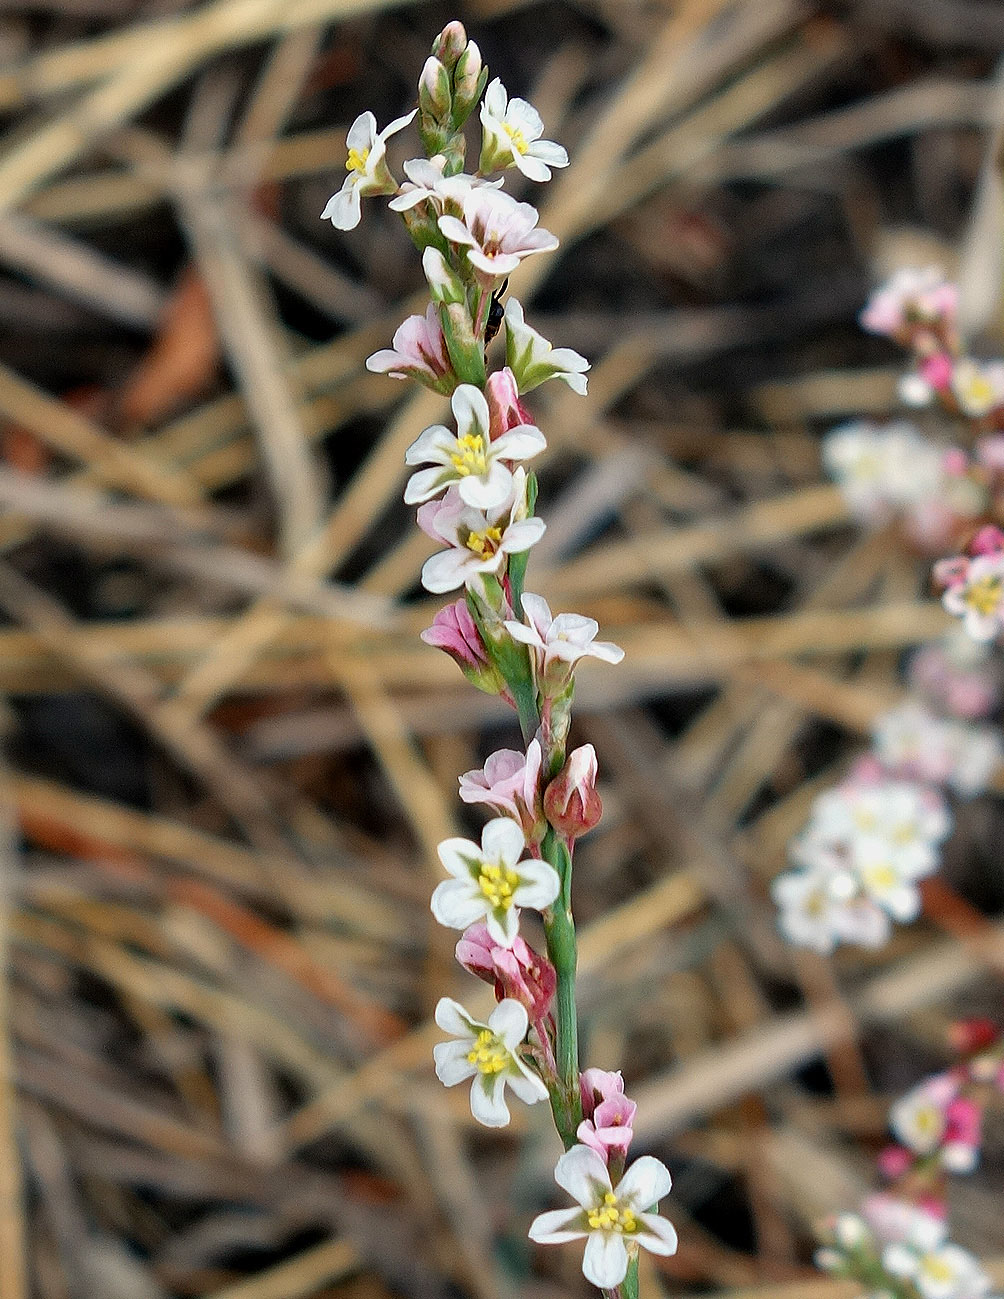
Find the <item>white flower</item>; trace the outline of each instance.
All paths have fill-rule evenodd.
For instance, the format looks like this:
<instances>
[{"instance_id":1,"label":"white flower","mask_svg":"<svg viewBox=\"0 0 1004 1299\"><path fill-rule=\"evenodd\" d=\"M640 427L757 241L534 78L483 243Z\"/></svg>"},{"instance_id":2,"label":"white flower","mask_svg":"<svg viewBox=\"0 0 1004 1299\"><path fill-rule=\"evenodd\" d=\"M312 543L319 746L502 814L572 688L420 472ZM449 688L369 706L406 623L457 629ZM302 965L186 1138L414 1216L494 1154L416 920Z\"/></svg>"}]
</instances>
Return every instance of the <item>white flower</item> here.
<instances>
[{"instance_id":1,"label":"white flower","mask_svg":"<svg viewBox=\"0 0 1004 1299\"><path fill-rule=\"evenodd\" d=\"M599 625L592 619L576 614L561 614L553 618L547 602L540 596L528 593L522 596L522 605L527 624L508 619L504 625L513 638L533 648L537 655L539 673L543 675L556 661L571 665L587 655L616 665L624 658L624 651L614 644L594 641Z\"/></svg>"},{"instance_id":2,"label":"white flower","mask_svg":"<svg viewBox=\"0 0 1004 1299\"><path fill-rule=\"evenodd\" d=\"M921 911L921 897L911 875L896 864L888 843L881 839L871 838L863 842L855 856L855 873L863 892L898 921L905 923L915 920Z\"/></svg>"},{"instance_id":3,"label":"white flower","mask_svg":"<svg viewBox=\"0 0 1004 1299\"><path fill-rule=\"evenodd\" d=\"M406 211L425 201L431 202L437 213L441 214L448 204L455 204L459 210L466 195L474 187L497 188L502 185L502 180L492 181L462 173L447 177L443 175L447 160L444 155L439 154L430 159L421 158L405 161L402 168L409 179L400 186L400 191L387 205L395 211Z\"/></svg>"},{"instance_id":4,"label":"white flower","mask_svg":"<svg viewBox=\"0 0 1004 1299\"><path fill-rule=\"evenodd\" d=\"M535 1219L528 1232L534 1242L558 1244L581 1238L587 1239L582 1269L587 1280L600 1289L612 1289L624 1281L630 1256L640 1245L656 1255L671 1255L677 1250L677 1232L667 1220L649 1211L671 1188L671 1175L662 1163L649 1155L636 1159L614 1189L603 1157L586 1145L576 1145L559 1158L554 1173L556 1182L579 1203L577 1208L545 1212Z\"/></svg>"},{"instance_id":5,"label":"white flower","mask_svg":"<svg viewBox=\"0 0 1004 1299\"><path fill-rule=\"evenodd\" d=\"M890 864L906 878L918 879L936 869L939 861L938 845L951 831L951 818L943 799L934 789L903 780L882 780L872 783L848 782L819 796L813 803L809 831L819 841L844 845L853 865L862 859L872 860L878 853L886 852ZM881 841L882 848L875 847L874 840Z\"/></svg>"},{"instance_id":6,"label":"white flower","mask_svg":"<svg viewBox=\"0 0 1004 1299\"><path fill-rule=\"evenodd\" d=\"M370 372L387 374L394 379L413 378L444 394L452 391L456 383L436 305L430 302L424 316L410 315L398 328L394 335L392 349L379 350L367 358L366 367Z\"/></svg>"},{"instance_id":7,"label":"white flower","mask_svg":"<svg viewBox=\"0 0 1004 1299\"><path fill-rule=\"evenodd\" d=\"M885 521L894 510L920 506L944 496L945 479L942 449L926 439L910 424L898 423L880 429L864 421L841 426L831 431L824 439L822 453L825 469L838 483L852 512L863 521L874 523Z\"/></svg>"},{"instance_id":8,"label":"white flower","mask_svg":"<svg viewBox=\"0 0 1004 1299\"><path fill-rule=\"evenodd\" d=\"M533 425L519 425L491 441L489 408L483 393L472 384L460 384L453 393L451 403L458 428L456 436L443 425L434 425L424 430L406 452L405 461L408 466L431 464L436 467L413 474L407 484L403 500L410 504L428 501L456 481L464 504L484 510L501 506L513 492L513 474L504 462L527 460L545 449L546 443L541 431Z\"/></svg>"},{"instance_id":9,"label":"white flower","mask_svg":"<svg viewBox=\"0 0 1004 1299\"><path fill-rule=\"evenodd\" d=\"M467 246L469 262L488 279L500 278L511 274L525 257L557 248L558 240L551 232L537 227L538 213L530 204L518 202L509 195L492 189L478 187L470 191L463 200L463 220L447 213L439 217L439 229L451 243Z\"/></svg>"},{"instance_id":10,"label":"white flower","mask_svg":"<svg viewBox=\"0 0 1004 1299\"><path fill-rule=\"evenodd\" d=\"M485 1126L500 1127L508 1125L510 1114L503 1095L506 1084L528 1105L548 1098L546 1085L521 1059L518 1050L528 1031L528 1012L517 1000L508 998L500 1002L485 1024L475 1021L459 1003L444 997L438 1002L435 1013L435 1023L456 1039L434 1046L435 1074L449 1088L472 1077L470 1098L473 1117Z\"/></svg>"},{"instance_id":11,"label":"white flower","mask_svg":"<svg viewBox=\"0 0 1004 1299\"><path fill-rule=\"evenodd\" d=\"M963 580L950 586L944 593L942 599L944 606L950 613L963 618L966 633L977 641L989 641L997 637L1004 626L1004 554L986 554L977 556L969 561Z\"/></svg>"},{"instance_id":12,"label":"white flower","mask_svg":"<svg viewBox=\"0 0 1004 1299\"><path fill-rule=\"evenodd\" d=\"M531 858L519 860L525 849L525 836L519 824L507 817L498 817L488 822L482 831L481 846L464 838L449 838L438 845L439 858L451 878L439 884L432 895L431 908L437 921L447 927L462 929L484 919L493 940L510 948L518 932L519 906L542 911L553 903L560 889L559 875L549 863Z\"/></svg>"},{"instance_id":13,"label":"white flower","mask_svg":"<svg viewBox=\"0 0 1004 1299\"><path fill-rule=\"evenodd\" d=\"M909 701L877 718L873 731L876 755L883 765L902 775L934 783L948 784L965 797L972 797L984 790L1004 754L1001 738L993 728L937 716L921 703Z\"/></svg>"},{"instance_id":14,"label":"white flower","mask_svg":"<svg viewBox=\"0 0 1004 1299\"><path fill-rule=\"evenodd\" d=\"M377 134L375 117L369 110L359 115L349 129L346 140L349 155L345 166L348 173L341 189L329 199L321 215L322 219L329 219L336 228L346 230L354 228L360 222L361 210L360 200L363 195L394 193L398 187L386 164L386 140L409 124L416 114L417 110L394 120L381 132Z\"/></svg>"},{"instance_id":15,"label":"white flower","mask_svg":"<svg viewBox=\"0 0 1004 1299\"><path fill-rule=\"evenodd\" d=\"M892 336L912 323L953 323L957 308L957 288L946 279L944 273L938 266L923 268L901 268L884 284L874 291L859 318L863 328L873 333Z\"/></svg>"},{"instance_id":16,"label":"white flower","mask_svg":"<svg viewBox=\"0 0 1004 1299\"><path fill-rule=\"evenodd\" d=\"M947 1109L958 1093L960 1083L950 1074L941 1074L930 1078L901 1097L891 1108L889 1114L889 1126L899 1142L919 1156L932 1155L939 1147L947 1125Z\"/></svg>"},{"instance_id":17,"label":"white flower","mask_svg":"<svg viewBox=\"0 0 1004 1299\"><path fill-rule=\"evenodd\" d=\"M537 111L526 101L520 98L508 99L507 93L499 78L495 78L487 87L481 107L480 114L483 130L483 142L479 166L481 171L488 172L514 165L531 180L542 182L551 179L551 168L568 166L568 154L561 145L541 139L543 123Z\"/></svg>"},{"instance_id":18,"label":"white flower","mask_svg":"<svg viewBox=\"0 0 1004 1299\"><path fill-rule=\"evenodd\" d=\"M989 1291L991 1283L974 1256L955 1244L947 1243L931 1248L904 1242L891 1244L882 1253L882 1264L893 1276L911 1281L923 1299L980 1299Z\"/></svg>"},{"instance_id":19,"label":"white flower","mask_svg":"<svg viewBox=\"0 0 1004 1299\"><path fill-rule=\"evenodd\" d=\"M981 364L969 358L963 358L953 366L951 384L952 390L963 412L970 417L979 418L1001 405L1004 400L1004 366L1001 362Z\"/></svg>"},{"instance_id":20,"label":"white flower","mask_svg":"<svg viewBox=\"0 0 1004 1299\"><path fill-rule=\"evenodd\" d=\"M910 1240L929 1249L936 1247L945 1239L947 1228L944 1220L916 1205L887 1192L879 1192L867 1196L861 1206L861 1213L881 1243L886 1244Z\"/></svg>"},{"instance_id":21,"label":"white flower","mask_svg":"<svg viewBox=\"0 0 1004 1299\"><path fill-rule=\"evenodd\" d=\"M540 334L525 323L523 308L517 299L509 297L505 309L506 344L507 364L515 376L520 393L529 392L550 378L555 377L564 381L576 394L585 395L587 387L585 373L591 366L581 355L569 348L556 349Z\"/></svg>"},{"instance_id":22,"label":"white flower","mask_svg":"<svg viewBox=\"0 0 1004 1299\"><path fill-rule=\"evenodd\" d=\"M526 551L540 540L545 530L545 523L537 517L527 517L526 474L521 466L513 472L511 497L498 506L486 511L477 510L464 504L456 485L450 487L442 501L430 501L419 508L419 526L435 540L446 543L450 548L429 557L422 569L422 585L431 593L444 593L473 582L481 574L497 574L506 562L508 555Z\"/></svg>"},{"instance_id":23,"label":"white flower","mask_svg":"<svg viewBox=\"0 0 1004 1299\"><path fill-rule=\"evenodd\" d=\"M959 720L945 722L946 742L951 761L949 784L963 797L969 798L985 791L992 777L1004 758L1004 743L996 729Z\"/></svg>"},{"instance_id":24,"label":"white flower","mask_svg":"<svg viewBox=\"0 0 1004 1299\"><path fill-rule=\"evenodd\" d=\"M822 955L829 955L840 942L849 942L870 948L879 948L889 939L890 922L883 911L866 897L842 896L844 875L826 869L784 872L771 883L771 893L780 910L778 922L784 936L795 945L808 947Z\"/></svg>"}]
</instances>

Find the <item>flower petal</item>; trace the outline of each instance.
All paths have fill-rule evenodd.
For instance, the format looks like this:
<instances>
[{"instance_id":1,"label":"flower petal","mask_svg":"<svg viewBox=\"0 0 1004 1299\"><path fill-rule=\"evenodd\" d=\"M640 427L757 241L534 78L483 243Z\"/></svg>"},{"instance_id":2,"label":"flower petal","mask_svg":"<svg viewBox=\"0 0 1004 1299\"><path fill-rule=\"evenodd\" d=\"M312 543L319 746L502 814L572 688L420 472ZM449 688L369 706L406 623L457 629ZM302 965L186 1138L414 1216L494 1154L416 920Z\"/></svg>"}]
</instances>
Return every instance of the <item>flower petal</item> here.
<instances>
[{"instance_id":1,"label":"flower petal","mask_svg":"<svg viewBox=\"0 0 1004 1299\"><path fill-rule=\"evenodd\" d=\"M475 1033L471 1026L473 1022L462 1005L451 998L441 997L438 1002L435 1011L435 1023L444 1031L458 1037L464 1037L473 1040Z\"/></svg>"},{"instance_id":2,"label":"flower petal","mask_svg":"<svg viewBox=\"0 0 1004 1299\"><path fill-rule=\"evenodd\" d=\"M460 479L458 485L460 495L465 504L480 510L488 510L501 505L509 498L512 490L512 475L510 470L498 460L493 460L490 465L485 478L470 475Z\"/></svg>"},{"instance_id":3,"label":"flower petal","mask_svg":"<svg viewBox=\"0 0 1004 1299\"><path fill-rule=\"evenodd\" d=\"M525 836L519 824L507 817L498 817L488 822L482 831L481 850L485 859L493 863L501 862L511 867L516 865L525 847Z\"/></svg>"},{"instance_id":4,"label":"flower petal","mask_svg":"<svg viewBox=\"0 0 1004 1299\"><path fill-rule=\"evenodd\" d=\"M490 416L487 401L482 391L472 384L462 383L455 390L451 399L451 406L457 423L459 437L470 434L481 435L487 444L489 438Z\"/></svg>"},{"instance_id":5,"label":"flower petal","mask_svg":"<svg viewBox=\"0 0 1004 1299\"><path fill-rule=\"evenodd\" d=\"M377 137L377 123L374 115L371 111L367 110L357 116L357 117L349 128L346 137L346 145L348 150L354 149L359 152L371 148Z\"/></svg>"},{"instance_id":6,"label":"flower petal","mask_svg":"<svg viewBox=\"0 0 1004 1299\"><path fill-rule=\"evenodd\" d=\"M529 1024L528 1012L522 1004L513 998L506 998L498 1004L488 1020L488 1027L500 1037L508 1049L514 1052L526 1036Z\"/></svg>"},{"instance_id":7,"label":"flower petal","mask_svg":"<svg viewBox=\"0 0 1004 1299\"><path fill-rule=\"evenodd\" d=\"M335 228L343 230L353 229L359 224L361 217L361 203L358 185L349 178L340 190L329 199L321 215L322 219L330 220Z\"/></svg>"},{"instance_id":8,"label":"flower petal","mask_svg":"<svg viewBox=\"0 0 1004 1299\"><path fill-rule=\"evenodd\" d=\"M426 428L405 452L405 463L409 466L413 466L431 463L445 465L451 464L450 457L456 450L456 439L450 430L443 425L437 424Z\"/></svg>"},{"instance_id":9,"label":"flower petal","mask_svg":"<svg viewBox=\"0 0 1004 1299\"><path fill-rule=\"evenodd\" d=\"M470 1049L470 1039L436 1044L433 1049L435 1064L435 1070L437 1077L445 1086L449 1087L459 1084L477 1073L477 1067L468 1061L467 1056Z\"/></svg>"},{"instance_id":10,"label":"flower petal","mask_svg":"<svg viewBox=\"0 0 1004 1299\"><path fill-rule=\"evenodd\" d=\"M511 906L507 909L489 909L486 899L484 905L485 921L489 932L494 941L503 947L511 948L518 934L519 920L519 911L517 907Z\"/></svg>"},{"instance_id":11,"label":"flower petal","mask_svg":"<svg viewBox=\"0 0 1004 1299\"><path fill-rule=\"evenodd\" d=\"M667 1256L675 1253L678 1246L678 1239L676 1230L668 1220L656 1214L640 1213L637 1220L643 1224L644 1230L639 1230L634 1237L639 1244L653 1253Z\"/></svg>"},{"instance_id":12,"label":"flower petal","mask_svg":"<svg viewBox=\"0 0 1004 1299\"><path fill-rule=\"evenodd\" d=\"M546 600L540 596L529 592L523 594L522 601L523 612L531 625L537 630L541 637L545 636L553 620L550 608Z\"/></svg>"},{"instance_id":13,"label":"flower petal","mask_svg":"<svg viewBox=\"0 0 1004 1299\"><path fill-rule=\"evenodd\" d=\"M619 1285L623 1281L627 1271L628 1257L623 1237L610 1232L592 1231L588 1238L583 1259L583 1275L594 1285L603 1290L611 1289Z\"/></svg>"},{"instance_id":14,"label":"flower petal","mask_svg":"<svg viewBox=\"0 0 1004 1299\"><path fill-rule=\"evenodd\" d=\"M509 1122L511 1117L504 1098L504 1092L506 1077L504 1073L493 1075L477 1075L472 1084L470 1097L472 1114L477 1121L488 1127L505 1127Z\"/></svg>"},{"instance_id":15,"label":"flower petal","mask_svg":"<svg viewBox=\"0 0 1004 1299\"><path fill-rule=\"evenodd\" d=\"M595 1151L584 1145L575 1145L558 1159L554 1173L555 1181L585 1208L592 1208L612 1189L609 1174L605 1162Z\"/></svg>"},{"instance_id":16,"label":"flower petal","mask_svg":"<svg viewBox=\"0 0 1004 1299\"><path fill-rule=\"evenodd\" d=\"M452 481L452 475L449 468L438 466L429 469L421 470L411 476L406 485L403 499L406 504L419 504L432 499Z\"/></svg>"},{"instance_id":17,"label":"flower petal","mask_svg":"<svg viewBox=\"0 0 1004 1299\"><path fill-rule=\"evenodd\" d=\"M425 563L421 571L421 579L423 587L432 594L440 594L452 591L464 584L468 577L483 571L490 571L494 564L494 560L490 562L479 561L472 552L452 548L431 556Z\"/></svg>"},{"instance_id":18,"label":"flower petal","mask_svg":"<svg viewBox=\"0 0 1004 1299\"><path fill-rule=\"evenodd\" d=\"M500 457L509 460L526 460L538 454L546 448L546 439L539 429L532 425L520 425L500 435L493 443L493 452Z\"/></svg>"},{"instance_id":19,"label":"flower petal","mask_svg":"<svg viewBox=\"0 0 1004 1299\"><path fill-rule=\"evenodd\" d=\"M458 879L469 881L472 877L472 862L476 867L482 858L482 849L471 840L460 837L454 837L441 841L437 848L437 853L442 864L449 874Z\"/></svg>"},{"instance_id":20,"label":"flower petal","mask_svg":"<svg viewBox=\"0 0 1004 1299\"><path fill-rule=\"evenodd\" d=\"M662 1162L650 1155L640 1157L629 1166L615 1191L618 1199L626 1203L636 1211L647 1211L671 1190L672 1180L668 1170Z\"/></svg>"},{"instance_id":21,"label":"flower petal","mask_svg":"<svg viewBox=\"0 0 1004 1299\"><path fill-rule=\"evenodd\" d=\"M513 898L516 905L540 911L552 904L557 897L560 890L560 879L555 869L547 863L533 859L525 859L514 868L521 878L521 882L514 891Z\"/></svg>"},{"instance_id":22,"label":"flower petal","mask_svg":"<svg viewBox=\"0 0 1004 1299\"><path fill-rule=\"evenodd\" d=\"M446 880L436 887L429 902L436 921L446 927L462 929L486 916L487 901L477 893L475 883L456 880Z\"/></svg>"},{"instance_id":23,"label":"flower petal","mask_svg":"<svg viewBox=\"0 0 1004 1299\"><path fill-rule=\"evenodd\" d=\"M546 1086L540 1078L528 1070L521 1062L521 1068L519 1072L511 1072L508 1076L508 1084L516 1096L526 1104L533 1104L548 1098L548 1092Z\"/></svg>"},{"instance_id":24,"label":"flower petal","mask_svg":"<svg viewBox=\"0 0 1004 1299\"><path fill-rule=\"evenodd\" d=\"M589 1235L581 1208L573 1208L545 1212L534 1219L530 1226L528 1234L530 1239L538 1243L560 1244Z\"/></svg>"}]
</instances>

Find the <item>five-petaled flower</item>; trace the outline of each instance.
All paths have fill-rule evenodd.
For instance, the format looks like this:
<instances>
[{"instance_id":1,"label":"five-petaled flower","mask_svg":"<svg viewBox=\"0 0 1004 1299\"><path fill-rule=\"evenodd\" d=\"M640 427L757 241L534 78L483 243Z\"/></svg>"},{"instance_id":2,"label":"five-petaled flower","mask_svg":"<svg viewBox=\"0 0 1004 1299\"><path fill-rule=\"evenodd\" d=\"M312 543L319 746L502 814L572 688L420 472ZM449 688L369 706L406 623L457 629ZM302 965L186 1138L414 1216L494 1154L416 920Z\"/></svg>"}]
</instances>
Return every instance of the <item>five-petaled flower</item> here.
<instances>
[{"instance_id":1,"label":"five-petaled flower","mask_svg":"<svg viewBox=\"0 0 1004 1299\"><path fill-rule=\"evenodd\" d=\"M496 77L487 87L481 107L480 114L483 130L483 141L479 165L482 172L488 172L514 166L532 181L544 182L551 178L551 167L566 167L569 160L565 148L553 142L541 139L544 127L539 114L526 100L519 98L510 99L500 79Z\"/></svg>"},{"instance_id":2,"label":"five-petaled flower","mask_svg":"<svg viewBox=\"0 0 1004 1299\"><path fill-rule=\"evenodd\" d=\"M506 1084L528 1105L548 1098L547 1087L520 1057L519 1049L528 1031L529 1022L527 1008L509 997L499 1003L485 1024L473 1019L459 1003L444 997L438 1002L435 1013L435 1023L455 1039L434 1046L436 1075L445 1086L453 1086L473 1078L470 1096L472 1114L478 1122L491 1127L503 1127L510 1121L510 1113L503 1097Z\"/></svg>"},{"instance_id":3,"label":"five-petaled flower","mask_svg":"<svg viewBox=\"0 0 1004 1299\"><path fill-rule=\"evenodd\" d=\"M624 1281L630 1257L640 1245L655 1254L672 1255L677 1249L677 1234L670 1222L650 1210L671 1189L671 1177L665 1166L652 1156L644 1156L632 1163L614 1189L604 1158L586 1145L575 1145L558 1160L554 1174L556 1182L578 1202L578 1208L546 1212L535 1218L528 1233L535 1242L557 1244L581 1238L587 1239L582 1269L588 1281L602 1289L611 1289Z\"/></svg>"},{"instance_id":4,"label":"five-petaled flower","mask_svg":"<svg viewBox=\"0 0 1004 1299\"><path fill-rule=\"evenodd\" d=\"M949 584L942 597L944 606L949 612L962 618L966 633L977 641L990 641L999 635L1004 628L1004 554L979 554L975 558L944 561L935 566L935 578Z\"/></svg>"},{"instance_id":5,"label":"five-petaled flower","mask_svg":"<svg viewBox=\"0 0 1004 1299\"><path fill-rule=\"evenodd\" d=\"M359 115L349 129L346 139L348 157L345 165L348 174L340 190L329 199L321 215L322 219L329 219L337 229L350 230L360 222L362 196L397 192L398 185L388 169L386 161L386 142L388 138L408 125L416 115L417 110L393 120L382 132L377 133L375 116L368 110Z\"/></svg>"},{"instance_id":6,"label":"five-petaled flower","mask_svg":"<svg viewBox=\"0 0 1004 1299\"><path fill-rule=\"evenodd\" d=\"M457 485L450 486L444 498L427 502L418 510L418 524L426 534L449 548L428 558L422 569L422 584L431 593L444 593L475 582L479 576L497 574L508 561L509 555L526 551L539 541L545 530L545 523L539 517L527 517L526 474L520 465L513 474L511 497L496 507L483 511L465 505Z\"/></svg>"},{"instance_id":7,"label":"five-petaled flower","mask_svg":"<svg viewBox=\"0 0 1004 1299\"><path fill-rule=\"evenodd\" d=\"M553 617L546 601L538 595L527 593L522 596L522 607L527 623L507 619L504 625L513 638L531 647L535 652L539 677L544 677L554 664L563 664L568 671L581 657L593 657L612 664L620 663L624 656L624 650L613 644L594 640L599 629L596 620L577 614L565 613Z\"/></svg>"},{"instance_id":8,"label":"five-petaled flower","mask_svg":"<svg viewBox=\"0 0 1004 1299\"><path fill-rule=\"evenodd\" d=\"M560 889L559 875L549 863L532 858L520 859L526 845L522 828L508 816L490 820L482 831L481 846L464 838L449 838L438 845L438 856L451 878L439 884L432 895L431 908L436 919L446 927L461 929L483 919L493 939L504 946L511 946L518 932L520 906L542 911L553 903Z\"/></svg>"},{"instance_id":9,"label":"five-petaled flower","mask_svg":"<svg viewBox=\"0 0 1004 1299\"><path fill-rule=\"evenodd\" d=\"M407 483L404 498L407 504L416 504L431 500L452 483L458 483L460 497L465 504L481 510L495 509L509 499L513 491L513 472L507 463L530 459L546 447L545 438L534 425L520 425L491 441L489 407L484 395L474 384L459 384L452 396L451 403L458 429L457 435L442 425L433 425L425 429L406 452L405 461L410 466L430 464L434 467L414 473Z\"/></svg>"},{"instance_id":10,"label":"five-petaled flower","mask_svg":"<svg viewBox=\"0 0 1004 1299\"><path fill-rule=\"evenodd\" d=\"M571 348L553 348L549 341L525 322L523 308L516 298L508 298L505 309L506 349L508 366L514 375L521 393L529 392L550 378L560 378L578 395L585 395L587 390L586 372L591 368L587 360Z\"/></svg>"},{"instance_id":11,"label":"five-petaled flower","mask_svg":"<svg viewBox=\"0 0 1004 1299\"><path fill-rule=\"evenodd\" d=\"M532 205L517 201L509 195L486 187L477 187L469 191L462 203L463 220L451 214L440 215L438 224L442 234L453 243L465 246L470 264L489 282L511 274L525 257L558 248L558 239L550 232L536 226L540 215Z\"/></svg>"}]
</instances>

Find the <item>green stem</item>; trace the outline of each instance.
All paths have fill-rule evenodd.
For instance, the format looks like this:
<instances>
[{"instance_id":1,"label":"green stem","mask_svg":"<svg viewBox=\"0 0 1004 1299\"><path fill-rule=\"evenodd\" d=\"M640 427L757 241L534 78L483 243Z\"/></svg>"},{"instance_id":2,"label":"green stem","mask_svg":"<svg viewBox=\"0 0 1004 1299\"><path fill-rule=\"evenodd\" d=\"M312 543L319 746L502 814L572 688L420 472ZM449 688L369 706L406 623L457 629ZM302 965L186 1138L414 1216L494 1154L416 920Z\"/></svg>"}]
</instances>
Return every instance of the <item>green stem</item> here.
<instances>
[{"instance_id":1,"label":"green stem","mask_svg":"<svg viewBox=\"0 0 1004 1299\"><path fill-rule=\"evenodd\" d=\"M555 968L557 979L555 1006L556 1018L556 1057L559 1104L554 1107L556 1125L567 1149L576 1143L576 1130L582 1118L579 1072L575 986L576 958L576 938L571 906L571 883L572 863L566 844L550 827L542 843L542 855L558 872L561 889L553 907L544 914L544 922L549 958Z\"/></svg>"}]
</instances>

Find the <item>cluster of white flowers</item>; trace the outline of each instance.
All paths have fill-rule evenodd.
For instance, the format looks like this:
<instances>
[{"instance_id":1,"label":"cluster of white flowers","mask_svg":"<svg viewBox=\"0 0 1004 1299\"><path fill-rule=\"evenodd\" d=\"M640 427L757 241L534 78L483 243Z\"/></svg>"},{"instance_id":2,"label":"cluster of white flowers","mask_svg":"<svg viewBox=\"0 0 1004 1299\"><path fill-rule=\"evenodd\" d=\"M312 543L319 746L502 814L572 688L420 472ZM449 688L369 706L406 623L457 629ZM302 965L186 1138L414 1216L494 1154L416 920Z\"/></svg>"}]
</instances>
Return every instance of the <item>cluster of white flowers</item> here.
<instances>
[{"instance_id":1,"label":"cluster of white flowers","mask_svg":"<svg viewBox=\"0 0 1004 1299\"><path fill-rule=\"evenodd\" d=\"M968 798L983 792L1004 756L1004 745L997 729L956 718L940 716L920 701L910 700L877 718L873 728L874 753L883 766L901 776L925 783L947 786L958 795Z\"/></svg>"},{"instance_id":2,"label":"cluster of white flowers","mask_svg":"<svg viewBox=\"0 0 1004 1299\"><path fill-rule=\"evenodd\" d=\"M441 32L419 78L419 109L378 132L373 114L363 112L348 131L347 177L322 214L342 231L359 223L362 197L387 194L419 250L432 301L426 311L401 323L391 345L366 360L370 371L413 380L450 399L452 422L426 427L406 451L405 502L418 506L418 524L439 549L424 564L421 583L434 595L463 589L464 597L440 612L422 639L447 651L477 688L503 696L518 712L527 751L501 750L461 779L461 798L494 810L478 842L457 836L439 844L438 855L447 875L431 896L432 913L442 925L464 931L456 951L461 965L494 985L498 1006L483 1022L447 996L438 1001L436 1023L452 1037L434 1048L436 1074L447 1087L471 1080L471 1111L479 1123L498 1128L509 1122L506 1089L528 1104L549 1099L567 1150L554 1175L580 1206L538 1216L530 1236L548 1244L585 1237L584 1275L603 1289L620 1287L640 1246L665 1255L676 1250L676 1231L653 1210L670 1188L669 1172L648 1155L623 1171L635 1105L624 1097L621 1075L579 1071L574 1004L575 943L568 894L574 840L594 826L601 815L595 751L587 745L566 754L575 665L585 656L616 664L624 655L618 646L599 640L594 619L551 611L545 599L522 590L528 553L545 532L535 509L536 480L526 465L547 446L520 398L551 378L585 394L589 362L569 348L555 348L528 324L516 298L502 304L506 278L527 258L557 248L557 238L539 225L536 208L503 192L504 173L512 168L538 183L569 162L564 148L543 138L544 125L532 106L487 77L478 48L455 21ZM426 156L403 162L404 183L395 180L387 159L387 140L416 118ZM480 101L481 147L477 174L464 173L465 123ZM519 932L522 911L541 913L549 957L538 955ZM486 347L503 328L506 366L489 374Z\"/></svg>"},{"instance_id":3,"label":"cluster of white flowers","mask_svg":"<svg viewBox=\"0 0 1004 1299\"><path fill-rule=\"evenodd\" d=\"M790 844L789 853L795 869L776 878L771 889L780 910L779 924L789 940L827 955L842 941L869 947L881 946L888 940L891 918L903 922L915 919L921 908L917 882L937 869L940 845L951 829L951 818L942 796L931 787L892 778L867 769L867 774L854 778L819 796L813 803L808 825Z\"/></svg>"},{"instance_id":4,"label":"cluster of white flowers","mask_svg":"<svg viewBox=\"0 0 1004 1299\"><path fill-rule=\"evenodd\" d=\"M897 1293L905 1282L921 1299L981 1299L989 1293L992 1283L972 1254L948 1240L945 1221L924 1209L886 1196L873 1196L862 1208L862 1214L842 1213L826 1229L827 1243L815 1253L818 1267L835 1275L867 1279L876 1288L872 1293Z\"/></svg>"}]
</instances>

